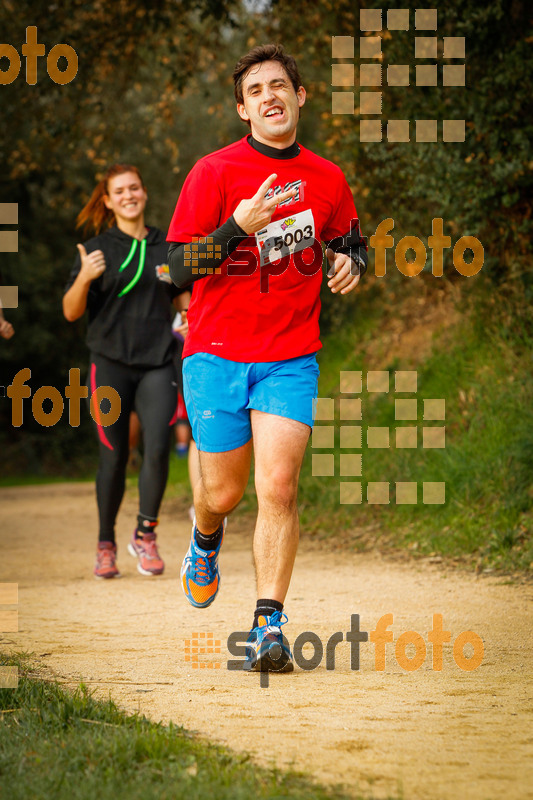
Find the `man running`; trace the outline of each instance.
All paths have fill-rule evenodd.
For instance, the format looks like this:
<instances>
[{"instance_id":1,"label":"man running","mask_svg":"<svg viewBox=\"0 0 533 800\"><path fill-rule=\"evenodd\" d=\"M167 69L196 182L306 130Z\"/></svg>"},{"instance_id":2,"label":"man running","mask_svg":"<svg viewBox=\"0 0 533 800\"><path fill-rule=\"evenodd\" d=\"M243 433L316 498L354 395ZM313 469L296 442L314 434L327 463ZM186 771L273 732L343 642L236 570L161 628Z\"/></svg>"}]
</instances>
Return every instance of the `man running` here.
<instances>
[{"instance_id":1,"label":"man running","mask_svg":"<svg viewBox=\"0 0 533 800\"><path fill-rule=\"evenodd\" d=\"M346 294L356 287L367 260L366 246L360 235L352 194L340 169L295 142L299 113L306 96L295 60L279 45L256 46L237 63L233 74L238 115L252 130L244 139L200 159L187 177L168 232L170 276L180 288L195 283L188 315L190 330L185 346L183 371L186 404L200 455L201 478L194 491L195 518L190 545L180 573L185 596L194 607L205 608L214 601L220 585L218 557L225 529L225 517L239 504L248 481L253 444L258 514L253 543L258 598L244 668L252 671L293 671L292 656L279 627L288 619L282 612L291 577L299 536L297 493L300 468L313 423L313 401L317 396L320 294L323 256L319 241L327 243L329 289L334 293Z\"/></svg>"}]
</instances>

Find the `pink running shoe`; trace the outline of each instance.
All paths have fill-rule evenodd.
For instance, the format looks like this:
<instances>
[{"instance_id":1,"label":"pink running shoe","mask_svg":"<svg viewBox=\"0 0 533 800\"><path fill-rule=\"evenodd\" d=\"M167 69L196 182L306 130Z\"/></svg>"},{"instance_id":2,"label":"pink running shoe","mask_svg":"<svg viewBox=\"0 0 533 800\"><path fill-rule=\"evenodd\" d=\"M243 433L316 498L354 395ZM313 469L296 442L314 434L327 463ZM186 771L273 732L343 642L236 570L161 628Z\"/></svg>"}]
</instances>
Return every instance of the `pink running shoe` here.
<instances>
[{"instance_id":1,"label":"pink running shoe","mask_svg":"<svg viewBox=\"0 0 533 800\"><path fill-rule=\"evenodd\" d=\"M143 575L149 576L162 574L164 570L164 563L158 553L155 533L145 533L141 539L137 537L137 529L135 529L131 540L128 545L128 550L130 554L138 559L137 570Z\"/></svg>"},{"instance_id":2,"label":"pink running shoe","mask_svg":"<svg viewBox=\"0 0 533 800\"><path fill-rule=\"evenodd\" d=\"M117 550L116 545L112 542L104 541L98 543L96 562L94 569L94 577L101 579L107 579L120 577L120 573L116 564L116 556Z\"/></svg>"}]
</instances>

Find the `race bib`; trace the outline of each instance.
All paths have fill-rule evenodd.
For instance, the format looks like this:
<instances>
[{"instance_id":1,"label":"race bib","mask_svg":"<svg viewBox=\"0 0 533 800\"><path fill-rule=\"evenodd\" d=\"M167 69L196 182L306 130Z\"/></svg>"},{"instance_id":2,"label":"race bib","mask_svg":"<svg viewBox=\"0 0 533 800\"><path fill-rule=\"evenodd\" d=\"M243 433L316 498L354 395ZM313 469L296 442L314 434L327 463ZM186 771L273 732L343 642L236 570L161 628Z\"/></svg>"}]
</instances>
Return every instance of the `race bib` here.
<instances>
[{"instance_id":1,"label":"race bib","mask_svg":"<svg viewBox=\"0 0 533 800\"><path fill-rule=\"evenodd\" d=\"M313 245L315 237L315 228L313 215L311 209L306 210L271 223L255 234L256 241L260 256L260 266L264 266L272 262L276 262L285 257Z\"/></svg>"}]
</instances>

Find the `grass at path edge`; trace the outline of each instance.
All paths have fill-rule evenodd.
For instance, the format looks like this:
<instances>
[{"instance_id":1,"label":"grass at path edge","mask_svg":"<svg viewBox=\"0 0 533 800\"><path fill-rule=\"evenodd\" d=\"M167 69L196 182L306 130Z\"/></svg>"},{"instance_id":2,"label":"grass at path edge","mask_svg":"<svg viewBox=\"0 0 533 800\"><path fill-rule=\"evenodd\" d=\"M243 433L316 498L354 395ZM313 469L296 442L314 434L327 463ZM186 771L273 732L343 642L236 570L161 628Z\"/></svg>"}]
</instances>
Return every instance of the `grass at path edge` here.
<instances>
[{"instance_id":1,"label":"grass at path edge","mask_svg":"<svg viewBox=\"0 0 533 800\"><path fill-rule=\"evenodd\" d=\"M12 800L41 799L98 800L180 800L203 800L207 797L236 800L247 800L251 797L275 800L331 800L351 797L338 788L324 788L300 773L257 767L249 757L209 743L178 725L154 723L140 715L127 715L111 701L96 701L83 683L72 693L68 693L57 683L43 679L33 672L29 656L0 656L0 665L16 665L20 671L18 689L0 689L0 797Z\"/></svg>"}]
</instances>

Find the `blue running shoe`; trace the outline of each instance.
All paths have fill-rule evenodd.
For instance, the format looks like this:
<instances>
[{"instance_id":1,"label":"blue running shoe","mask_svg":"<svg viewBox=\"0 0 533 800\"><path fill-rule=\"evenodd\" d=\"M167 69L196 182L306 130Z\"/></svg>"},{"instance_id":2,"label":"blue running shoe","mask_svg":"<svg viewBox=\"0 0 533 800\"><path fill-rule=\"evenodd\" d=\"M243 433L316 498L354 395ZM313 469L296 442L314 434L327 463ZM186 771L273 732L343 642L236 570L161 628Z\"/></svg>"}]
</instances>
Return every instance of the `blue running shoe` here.
<instances>
[{"instance_id":1,"label":"blue running shoe","mask_svg":"<svg viewBox=\"0 0 533 800\"><path fill-rule=\"evenodd\" d=\"M280 611L276 611L270 616L260 616L258 620L260 624L250 632L246 646L246 657L243 668L245 671L264 672L292 672L294 668L293 660L291 651L281 632L281 626L287 622L287 616Z\"/></svg>"},{"instance_id":2,"label":"blue running shoe","mask_svg":"<svg viewBox=\"0 0 533 800\"><path fill-rule=\"evenodd\" d=\"M211 551L205 551L198 546L195 540L196 521L193 522L191 542L187 553L183 561L180 574L183 590L190 604L197 608L206 608L213 602L218 592L220 584L220 576L218 566L218 557L225 530L226 520L223 521L223 535L218 547Z\"/></svg>"}]
</instances>

